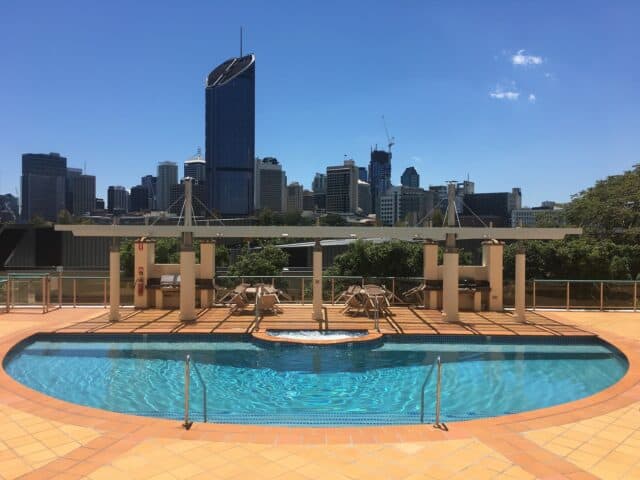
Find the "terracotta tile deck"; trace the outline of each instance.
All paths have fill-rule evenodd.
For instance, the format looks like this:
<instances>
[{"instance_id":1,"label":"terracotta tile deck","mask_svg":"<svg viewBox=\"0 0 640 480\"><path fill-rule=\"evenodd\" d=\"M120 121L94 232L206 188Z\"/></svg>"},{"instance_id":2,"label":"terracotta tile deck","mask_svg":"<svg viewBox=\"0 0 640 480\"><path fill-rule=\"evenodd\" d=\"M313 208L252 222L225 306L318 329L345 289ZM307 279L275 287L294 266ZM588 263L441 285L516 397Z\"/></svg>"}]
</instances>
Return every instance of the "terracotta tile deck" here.
<instances>
[{"instance_id":1,"label":"terracotta tile deck","mask_svg":"<svg viewBox=\"0 0 640 480\"><path fill-rule=\"evenodd\" d=\"M196 424L188 433L181 429L178 422L122 415L66 403L46 396L22 386L0 370L0 478L106 478L309 479L335 479L556 478L640 478L640 313L564 312L529 312L526 325L515 322L509 313L463 313L458 324L444 324L438 312L394 306L391 316L379 319L382 333L429 333L475 335L599 335L622 350L630 361L629 373L614 386L580 401L521 414L450 424L447 432L428 426L320 428L296 428L235 425ZM38 331L114 333L253 332L257 326L253 313L229 316L228 309L217 308L201 311L197 322L185 325L178 321L176 311L125 311L121 323L107 323L104 309L62 309L43 315L34 311L0 314L0 351L2 356L19 340ZM312 322L310 307L283 305L283 315L266 316L259 321L259 329L286 328L373 329L373 319L343 315L338 307L327 306L323 322Z\"/></svg>"}]
</instances>

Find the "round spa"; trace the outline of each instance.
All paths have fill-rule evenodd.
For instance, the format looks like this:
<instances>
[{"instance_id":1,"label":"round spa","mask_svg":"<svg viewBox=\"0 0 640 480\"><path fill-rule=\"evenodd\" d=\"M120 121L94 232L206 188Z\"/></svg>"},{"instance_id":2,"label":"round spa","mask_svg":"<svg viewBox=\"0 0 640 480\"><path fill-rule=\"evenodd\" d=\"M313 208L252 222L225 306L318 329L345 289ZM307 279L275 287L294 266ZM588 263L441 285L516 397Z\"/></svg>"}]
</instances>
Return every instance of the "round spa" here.
<instances>
[{"instance_id":1,"label":"round spa","mask_svg":"<svg viewBox=\"0 0 640 480\"><path fill-rule=\"evenodd\" d=\"M596 338L523 338L432 336L385 336L377 341L328 345L306 345L255 341L248 335L48 335L38 334L16 345L5 358L3 367L14 379L45 394L74 403L123 413L179 419L184 413L185 356L190 355L190 406L192 420L203 421L206 413L208 422L310 426L377 425L419 423L422 412L425 422L434 421L437 359L441 358L441 420L449 422L502 415L547 407L589 396L617 382L626 372L629 364L619 351Z\"/></svg>"}]
</instances>

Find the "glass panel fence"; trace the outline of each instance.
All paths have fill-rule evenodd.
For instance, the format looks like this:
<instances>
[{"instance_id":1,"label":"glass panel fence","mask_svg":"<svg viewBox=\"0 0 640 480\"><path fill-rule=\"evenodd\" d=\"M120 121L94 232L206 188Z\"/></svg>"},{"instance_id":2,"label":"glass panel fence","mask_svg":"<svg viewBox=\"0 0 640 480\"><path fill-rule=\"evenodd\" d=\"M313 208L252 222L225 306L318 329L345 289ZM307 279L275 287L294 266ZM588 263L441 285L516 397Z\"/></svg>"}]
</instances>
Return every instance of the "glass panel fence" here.
<instances>
[{"instance_id":1,"label":"glass panel fence","mask_svg":"<svg viewBox=\"0 0 640 480\"><path fill-rule=\"evenodd\" d=\"M565 281L535 281L534 290L535 288L535 302L532 306L536 308L566 308L567 302L567 282Z\"/></svg>"},{"instance_id":2,"label":"glass panel fence","mask_svg":"<svg viewBox=\"0 0 640 480\"><path fill-rule=\"evenodd\" d=\"M637 295L635 284L635 282L621 282L611 283L603 283L603 304L605 309L634 309L637 301L634 303L634 295Z\"/></svg>"},{"instance_id":3,"label":"glass panel fence","mask_svg":"<svg viewBox=\"0 0 640 480\"><path fill-rule=\"evenodd\" d=\"M569 282L569 308L586 309L600 309L600 282L574 282Z\"/></svg>"}]
</instances>

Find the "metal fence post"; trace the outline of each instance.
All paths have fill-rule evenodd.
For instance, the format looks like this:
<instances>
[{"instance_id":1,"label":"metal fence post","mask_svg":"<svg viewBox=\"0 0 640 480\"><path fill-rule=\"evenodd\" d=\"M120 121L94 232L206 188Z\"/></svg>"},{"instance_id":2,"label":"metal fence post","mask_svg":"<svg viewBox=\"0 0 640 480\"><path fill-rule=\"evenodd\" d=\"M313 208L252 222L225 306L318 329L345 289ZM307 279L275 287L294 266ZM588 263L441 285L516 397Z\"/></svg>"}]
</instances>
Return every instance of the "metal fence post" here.
<instances>
[{"instance_id":1,"label":"metal fence post","mask_svg":"<svg viewBox=\"0 0 640 480\"><path fill-rule=\"evenodd\" d=\"M304 277L302 277L301 280L301 302L303 306L305 304L305 300L304 283Z\"/></svg>"},{"instance_id":2,"label":"metal fence post","mask_svg":"<svg viewBox=\"0 0 640 480\"><path fill-rule=\"evenodd\" d=\"M392 277L392 293L393 297L392 298L392 302L395 303L396 295L396 278L394 277Z\"/></svg>"},{"instance_id":3,"label":"metal fence post","mask_svg":"<svg viewBox=\"0 0 640 480\"><path fill-rule=\"evenodd\" d=\"M335 303L335 279L333 278L331 278L331 304L334 305Z\"/></svg>"},{"instance_id":4,"label":"metal fence post","mask_svg":"<svg viewBox=\"0 0 640 480\"><path fill-rule=\"evenodd\" d=\"M600 282L600 311L603 311L604 303L604 282Z\"/></svg>"},{"instance_id":5,"label":"metal fence post","mask_svg":"<svg viewBox=\"0 0 640 480\"><path fill-rule=\"evenodd\" d=\"M42 307L42 314L46 313L46 277L43 276L41 279L41 283Z\"/></svg>"},{"instance_id":6,"label":"metal fence post","mask_svg":"<svg viewBox=\"0 0 640 480\"><path fill-rule=\"evenodd\" d=\"M75 308L77 304L77 280L75 277L73 280L72 289L73 303L73 307Z\"/></svg>"},{"instance_id":7,"label":"metal fence post","mask_svg":"<svg viewBox=\"0 0 640 480\"><path fill-rule=\"evenodd\" d=\"M532 310L535 311L536 309L536 283L535 279L533 279L532 296Z\"/></svg>"},{"instance_id":8,"label":"metal fence post","mask_svg":"<svg viewBox=\"0 0 640 480\"><path fill-rule=\"evenodd\" d=\"M570 283L568 280L566 283L566 310L570 310Z\"/></svg>"},{"instance_id":9,"label":"metal fence post","mask_svg":"<svg viewBox=\"0 0 640 480\"><path fill-rule=\"evenodd\" d=\"M62 277L62 273L59 273L58 278L58 298L59 308L62 308Z\"/></svg>"},{"instance_id":10,"label":"metal fence post","mask_svg":"<svg viewBox=\"0 0 640 480\"><path fill-rule=\"evenodd\" d=\"M633 301L633 311L635 312L637 309L637 281L634 282Z\"/></svg>"},{"instance_id":11,"label":"metal fence post","mask_svg":"<svg viewBox=\"0 0 640 480\"><path fill-rule=\"evenodd\" d=\"M106 310L107 307L107 278L103 279L103 305Z\"/></svg>"}]
</instances>

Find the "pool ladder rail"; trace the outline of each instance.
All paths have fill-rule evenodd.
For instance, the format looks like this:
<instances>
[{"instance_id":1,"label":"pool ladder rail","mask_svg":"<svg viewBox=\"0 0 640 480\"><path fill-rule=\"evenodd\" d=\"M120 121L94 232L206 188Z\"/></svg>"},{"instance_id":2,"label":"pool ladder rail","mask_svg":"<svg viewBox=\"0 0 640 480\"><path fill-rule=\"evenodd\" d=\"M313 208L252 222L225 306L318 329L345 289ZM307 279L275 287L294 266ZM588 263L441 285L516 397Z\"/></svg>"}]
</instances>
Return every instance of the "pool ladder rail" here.
<instances>
[{"instance_id":1,"label":"pool ladder rail","mask_svg":"<svg viewBox=\"0 0 640 480\"><path fill-rule=\"evenodd\" d=\"M437 366L436 401L435 422L433 426L440 429L447 430L446 424L440 422L441 408L441 391L442 365L441 358L439 355L427 374L421 387L420 421L420 423L424 423L424 419L425 389L428 382L434 369L434 365Z\"/></svg>"},{"instance_id":2,"label":"pool ladder rail","mask_svg":"<svg viewBox=\"0 0 640 480\"><path fill-rule=\"evenodd\" d=\"M187 355L185 359L184 400L184 420L183 427L188 431L194 423L190 419L190 388L191 364L192 364L197 377L203 389L203 411L204 423L207 423L207 393L206 384L203 379L195 361L192 362L190 355Z\"/></svg>"}]
</instances>

